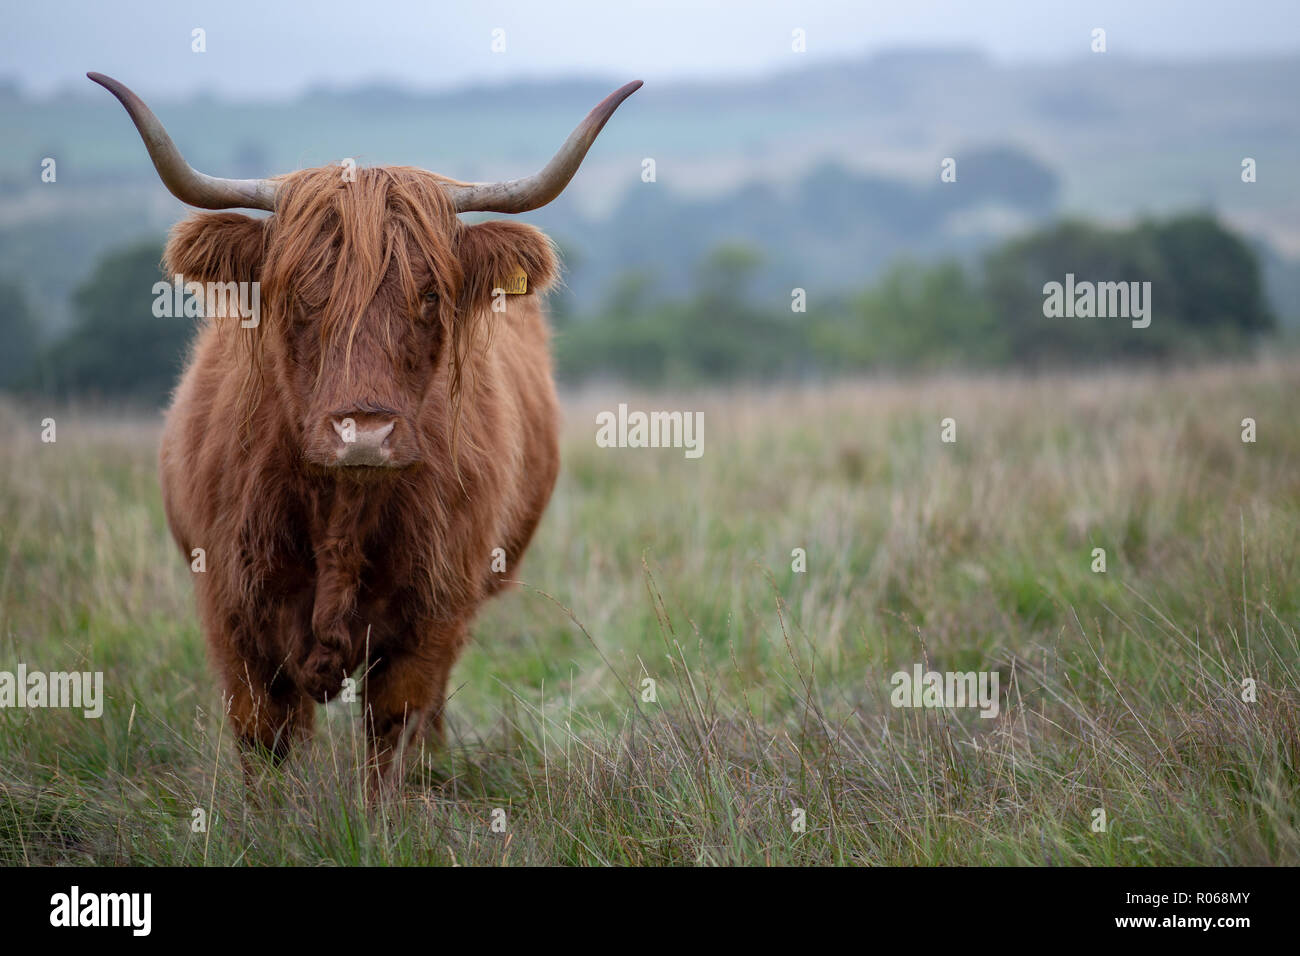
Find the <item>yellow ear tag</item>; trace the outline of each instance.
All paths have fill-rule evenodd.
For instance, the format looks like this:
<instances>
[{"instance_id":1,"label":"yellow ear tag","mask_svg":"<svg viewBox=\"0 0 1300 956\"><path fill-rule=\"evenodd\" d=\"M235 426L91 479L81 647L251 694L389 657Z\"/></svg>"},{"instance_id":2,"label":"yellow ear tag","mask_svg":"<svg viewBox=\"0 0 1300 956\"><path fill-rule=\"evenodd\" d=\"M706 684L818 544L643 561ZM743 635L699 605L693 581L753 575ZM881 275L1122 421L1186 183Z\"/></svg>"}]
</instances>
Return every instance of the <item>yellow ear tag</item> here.
<instances>
[{"instance_id":1,"label":"yellow ear tag","mask_svg":"<svg viewBox=\"0 0 1300 956\"><path fill-rule=\"evenodd\" d=\"M527 293L527 273L521 268L517 268L516 271L503 280L499 285L504 293L514 295L521 295Z\"/></svg>"}]
</instances>

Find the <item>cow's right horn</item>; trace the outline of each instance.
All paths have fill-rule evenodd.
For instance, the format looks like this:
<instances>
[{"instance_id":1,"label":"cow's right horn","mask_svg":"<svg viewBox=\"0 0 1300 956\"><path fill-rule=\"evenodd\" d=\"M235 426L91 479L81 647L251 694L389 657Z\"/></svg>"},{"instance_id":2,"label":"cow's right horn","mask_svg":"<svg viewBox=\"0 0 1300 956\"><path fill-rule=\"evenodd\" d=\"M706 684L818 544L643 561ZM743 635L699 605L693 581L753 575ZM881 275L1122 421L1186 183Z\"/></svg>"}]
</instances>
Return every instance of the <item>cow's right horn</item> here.
<instances>
[{"instance_id":1,"label":"cow's right horn","mask_svg":"<svg viewBox=\"0 0 1300 956\"><path fill-rule=\"evenodd\" d=\"M140 134L162 181L174 196L192 206L207 209L249 208L274 211L277 184L271 179L238 180L212 177L199 172L188 165L158 119L139 97L123 84L103 74L90 71L88 78L109 90L124 106Z\"/></svg>"},{"instance_id":2,"label":"cow's right horn","mask_svg":"<svg viewBox=\"0 0 1300 956\"><path fill-rule=\"evenodd\" d=\"M573 132L546 166L539 172L531 176L510 181L490 183L457 183L447 187L458 212L483 211L507 213L521 213L544 206L560 194L576 173L590 146L619 105L644 84L638 80L625 85L599 103Z\"/></svg>"}]
</instances>

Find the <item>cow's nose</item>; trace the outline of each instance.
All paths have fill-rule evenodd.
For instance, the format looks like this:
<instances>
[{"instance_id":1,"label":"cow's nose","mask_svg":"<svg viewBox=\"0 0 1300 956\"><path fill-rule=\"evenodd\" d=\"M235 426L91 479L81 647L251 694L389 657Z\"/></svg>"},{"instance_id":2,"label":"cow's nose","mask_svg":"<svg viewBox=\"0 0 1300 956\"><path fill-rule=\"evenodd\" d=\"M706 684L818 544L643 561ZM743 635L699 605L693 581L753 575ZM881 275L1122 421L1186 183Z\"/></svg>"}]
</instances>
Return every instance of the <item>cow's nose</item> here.
<instances>
[{"instance_id":1,"label":"cow's nose","mask_svg":"<svg viewBox=\"0 0 1300 956\"><path fill-rule=\"evenodd\" d=\"M336 446L336 464L346 466L382 466L389 462L391 455L388 440L395 427L396 421L359 413L355 415L331 416L330 421L338 439Z\"/></svg>"}]
</instances>

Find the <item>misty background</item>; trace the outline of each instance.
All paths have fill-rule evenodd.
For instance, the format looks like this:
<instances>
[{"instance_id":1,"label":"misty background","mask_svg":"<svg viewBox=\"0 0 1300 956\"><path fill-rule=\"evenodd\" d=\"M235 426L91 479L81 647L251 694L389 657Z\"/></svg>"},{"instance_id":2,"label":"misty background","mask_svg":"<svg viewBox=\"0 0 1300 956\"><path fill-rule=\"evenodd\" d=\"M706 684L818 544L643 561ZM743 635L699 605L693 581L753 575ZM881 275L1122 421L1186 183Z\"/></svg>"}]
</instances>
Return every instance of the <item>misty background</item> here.
<instances>
[{"instance_id":1,"label":"misty background","mask_svg":"<svg viewBox=\"0 0 1300 956\"><path fill-rule=\"evenodd\" d=\"M699 5L680 3L437 6L418 4L83 3L7 10L0 59L0 387L19 392L97 395L157 404L175 380L192 320L153 318L152 291L166 229L190 212L164 190L130 121L116 100L83 76L90 69L114 75L146 98L192 165L215 176L260 177L352 158L362 165L413 164L464 180L517 178L540 167L594 103L631 78L647 82L613 117L567 191L550 206L519 218L544 228L564 251L565 286L551 297L561 378L572 384L602 378L671 385L960 366L1043 366L1179 360L1290 343L1300 326L1300 127L1300 11L1281 1L1241 8L1206 2L1126 4L922 3L885 11L850 3ZM1153 325L1139 331L1120 319L1045 319L1042 284L1072 273L1081 280L1153 282ZM940 181L945 159L955 160L956 182ZM804 289L806 311L792 311L792 290ZM1254 159L1256 182L1242 182L1244 159ZM1106 52L1093 52L1095 28L1105 29ZM55 181L41 179L46 159L55 160Z\"/></svg>"}]
</instances>

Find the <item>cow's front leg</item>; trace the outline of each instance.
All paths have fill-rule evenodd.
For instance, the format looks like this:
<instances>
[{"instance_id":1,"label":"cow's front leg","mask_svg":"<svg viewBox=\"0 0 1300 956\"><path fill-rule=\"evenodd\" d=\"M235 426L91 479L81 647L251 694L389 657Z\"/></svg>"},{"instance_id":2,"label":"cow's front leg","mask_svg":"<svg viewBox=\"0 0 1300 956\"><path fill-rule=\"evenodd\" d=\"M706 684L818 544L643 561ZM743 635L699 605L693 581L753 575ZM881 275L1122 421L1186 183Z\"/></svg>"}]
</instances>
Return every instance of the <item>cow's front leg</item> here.
<instances>
[{"instance_id":1,"label":"cow's front leg","mask_svg":"<svg viewBox=\"0 0 1300 956\"><path fill-rule=\"evenodd\" d=\"M364 558L360 541L351 531L358 521L362 498L338 492L331 505L327 523L316 544L317 577L306 653L298 665L295 679L307 695L320 702L337 697L344 680L356 663L352 628Z\"/></svg>"},{"instance_id":2,"label":"cow's front leg","mask_svg":"<svg viewBox=\"0 0 1300 956\"><path fill-rule=\"evenodd\" d=\"M364 679L369 779L372 792L384 786L400 784L412 752L418 753L427 728L432 728L435 743L440 747L444 743L443 715L450 672L465 641L467 626L464 622L453 625L438 625L422 636L411 647L392 654L377 654Z\"/></svg>"},{"instance_id":3,"label":"cow's front leg","mask_svg":"<svg viewBox=\"0 0 1300 956\"><path fill-rule=\"evenodd\" d=\"M259 774L264 760L277 765L287 757L294 742L310 735L314 720L314 703L282 675L265 674L262 669L227 653L221 660L225 693L223 703L233 727L246 780L251 783Z\"/></svg>"}]
</instances>

